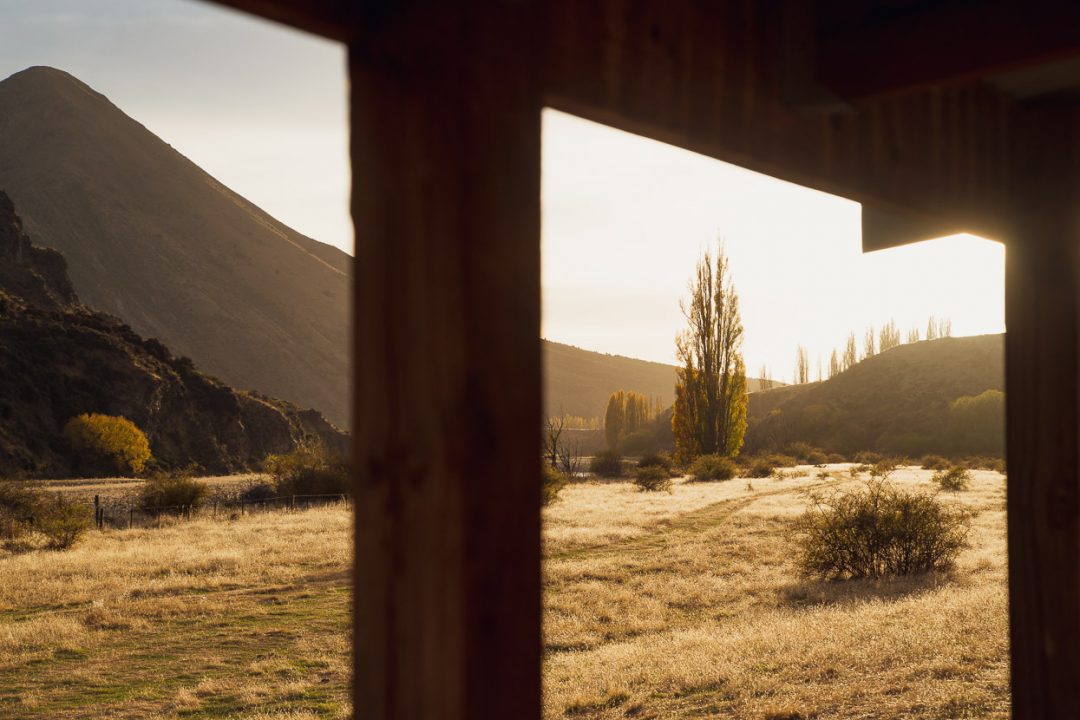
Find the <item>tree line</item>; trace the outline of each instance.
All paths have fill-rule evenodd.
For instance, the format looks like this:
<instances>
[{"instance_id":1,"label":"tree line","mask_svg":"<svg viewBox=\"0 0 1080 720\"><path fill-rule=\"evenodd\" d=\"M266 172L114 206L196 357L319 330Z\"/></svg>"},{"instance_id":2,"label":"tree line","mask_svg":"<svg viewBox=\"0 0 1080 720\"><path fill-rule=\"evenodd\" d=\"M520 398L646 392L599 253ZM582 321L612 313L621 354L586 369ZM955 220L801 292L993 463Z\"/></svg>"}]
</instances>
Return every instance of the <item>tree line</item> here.
<instances>
[{"instance_id":1,"label":"tree line","mask_svg":"<svg viewBox=\"0 0 1080 720\"><path fill-rule=\"evenodd\" d=\"M850 332L843 347L832 350L827 367L827 378L831 379L862 361L900 345L916 343L922 340L933 340L952 336L952 319L930 316L923 336L921 328L917 326L910 327L905 334L897 326L894 320L890 320L876 331L873 326L869 326L863 334L861 353L859 349L855 331ZM796 350L796 357L794 379L794 384L805 384L811 381L810 363L806 348L799 343ZM825 369L819 356L817 363L817 382L825 379Z\"/></svg>"}]
</instances>

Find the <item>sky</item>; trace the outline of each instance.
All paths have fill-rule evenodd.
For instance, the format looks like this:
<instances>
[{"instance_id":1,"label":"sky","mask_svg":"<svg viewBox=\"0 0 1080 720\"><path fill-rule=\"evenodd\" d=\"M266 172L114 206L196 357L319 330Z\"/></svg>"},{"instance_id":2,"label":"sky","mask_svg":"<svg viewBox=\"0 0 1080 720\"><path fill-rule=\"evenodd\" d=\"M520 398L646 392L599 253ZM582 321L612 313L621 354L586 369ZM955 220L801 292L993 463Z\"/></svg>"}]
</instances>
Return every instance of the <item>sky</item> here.
<instances>
[{"instance_id":1,"label":"sky","mask_svg":"<svg viewBox=\"0 0 1080 720\"><path fill-rule=\"evenodd\" d=\"M751 376L765 366L776 380L791 381L798 344L807 346L813 377L819 357L827 369L829 354L853 329L861 340L864 329L894 319L900 328L925 327L929 316L950 317L956 336L1000 332L1004 329L1004 249L998 243L961 236L870 254L861 253L858 204L547 109L543 126L543 336L579 347L663 362L674 362L674 339L684 323L678 306L700 253L722 241L729 257L746 330L744 353ZM346 55L342 45L194 0L0 0L0 79L32 65L51 65L79 77L218 179L298 231L352 253L353 230L348 211L349 192Z\"/></svg>"},{"instance_id":2,"label":"sky","mask_svg":"<svg viewBox=\"0 0 1080 720\"><path fill-rule=\"evenodd\" d=\"M342 45L206 3L189 0L0 0L0 80L35 64L56 67L79 78L219 180L294 229L352 253L353 232L348 210L349 191L346 52Z\"/></svg>"},{"instance_id":3,"label":"sky","mask_svg":"<svg viewBox=\"0 0 1080 720\"><path fill-rule=\"evenodd\" d=\"M686 325L679 307L701 252L724 245L739 298L745 333L744 355L749 374L756 377L763 364L775 380L792 382L798 344L807 347L813 380L819 356L827 373L829 354L855 330L861 350L864 330L894 320L903 331L917 325L924 332L930 315L951 318L954 336L1004 331L1004 249L1001 244L971 236L956 236L868 254L861 253L860 204L753 172L697 154L551 110L545 110L543 146L543 336L585 348L663 362L674 362L674 337Z\"/></svg>"}]
</instances>

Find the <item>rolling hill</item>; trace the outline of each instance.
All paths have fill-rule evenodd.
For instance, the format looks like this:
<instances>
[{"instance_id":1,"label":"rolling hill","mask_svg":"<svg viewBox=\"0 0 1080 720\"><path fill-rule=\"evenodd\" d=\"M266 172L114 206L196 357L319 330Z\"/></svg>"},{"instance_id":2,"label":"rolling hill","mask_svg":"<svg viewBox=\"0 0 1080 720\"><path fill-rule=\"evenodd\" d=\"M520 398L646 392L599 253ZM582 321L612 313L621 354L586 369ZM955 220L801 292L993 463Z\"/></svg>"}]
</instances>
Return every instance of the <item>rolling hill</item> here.
<instances>
[{"instance_id":1,"label":"rolling hill","mask_svg":"<svg viewBox=\"0 0 1080 720\"><path fill-rule=\"evenodd\" d=\"M783 387L749 395L747 450L776 449L799 440L825 450L846 453L868 450L911 455L933 452L956 454L977 453L1000 453L1003 431L1000 401L987 407L982 420L993 424L976 442L957 439L952 403L958 399L1004 389L1004 337L1000 334L931 340L899 346L861 362L833 378L823 382Z\"/></svg>"},{"instance_id":2,"label":"rolling hill","mask_svg":"<svg viewBox=\"0 0 1080 720\"><path fill-rule=\"evenodd\" d=\"M124 416L146 432L153 454L165 467L195 464L210 472L231 472L255 468L268 454L288 452L303 438L317 436L339 451L345 451L346 437L319 414L256 393L239 392L198 371L188 359L175 357L160 341L144 339L118 319L86 308L80 301L67 274L67 264L60 252L32 245L8 196L0 191L0 339L0 473L57 476L80 471L79 458L73 457L62 436L65 423L82 412Z\"/></svg>"},{"instance_id":3,"label":"rolling hill","mask_svg":"<svg viewBox=\"0 0 1080 720\"><path fill-rule=\"evenodd\" d=\"M255 390L319 410L343 427L348 423L350 256L293 231L214 179L84 83L61 71L37 66L0 81L0 185L14 200L30 237L66 256L76 292L93 308L124 319L139 335L156 338L230 385Z\"/></svg>"},{"instance_id":4,"label":"rolling hill","mask_svg":"<svg viewBox=\"0 0 1080 720\"><path fill-rule=\"evenodd\" d=\"M550 416L562 413L585 418L603 418L610 394L619 390L636 391L659 401L667 408L674 400L676 366L586 350L544 339L543 347L544 393L545 410ZM748 387L752 393L760 388L760 380L748 378Z\"/></svg>"}]
</instances>

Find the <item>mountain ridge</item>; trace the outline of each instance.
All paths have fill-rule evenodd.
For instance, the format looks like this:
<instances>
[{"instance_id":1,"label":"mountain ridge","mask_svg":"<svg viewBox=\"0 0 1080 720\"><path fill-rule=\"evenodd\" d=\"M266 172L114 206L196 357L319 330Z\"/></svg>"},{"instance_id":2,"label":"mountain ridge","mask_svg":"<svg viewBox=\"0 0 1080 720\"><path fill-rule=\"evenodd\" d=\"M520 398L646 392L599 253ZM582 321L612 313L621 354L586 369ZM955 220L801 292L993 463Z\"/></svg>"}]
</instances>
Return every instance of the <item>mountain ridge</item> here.
<instances>
[{"instance_id":1,"label":"mountain ridge","mask_svg":"<svg viewBox=\"0 0 1080 720\"><path fill-rule=\"evenodd\" d=\"M37 66L0 81L0 182L19 208L28 234L66 255L77 292L90 306L121 318L143 335L157 338L231 385L252 389L326 412L337 424L349 424L349 313L352 257L296 232L218 181L84 83L60 70Z\"/></svg>"},{"instance_id":2,"label":"mountain ridge","mask_svg":"<svg viewBox=\"0 0 1080 720\"><path fill-rule=\"evenodd\" d=\"M0 345L0 472L44 476L67 476L80 470L80 462L62 438L63 427L70 418L87 412L126 417L145 431L156 459L166 467L197 466L212 473L255 469L268 454L288 452L304 439L318 437L338 452L345 452L347 437L315 411L305 410L259 394L236 391L197 370L189 359L175 356L160 341L142 338L119 319L90 309L81 302L68 277L66 260L57 250L35 246L26 235L9 197L0 189L0 336L5 340Z\"/></svg>"}]
</instances>

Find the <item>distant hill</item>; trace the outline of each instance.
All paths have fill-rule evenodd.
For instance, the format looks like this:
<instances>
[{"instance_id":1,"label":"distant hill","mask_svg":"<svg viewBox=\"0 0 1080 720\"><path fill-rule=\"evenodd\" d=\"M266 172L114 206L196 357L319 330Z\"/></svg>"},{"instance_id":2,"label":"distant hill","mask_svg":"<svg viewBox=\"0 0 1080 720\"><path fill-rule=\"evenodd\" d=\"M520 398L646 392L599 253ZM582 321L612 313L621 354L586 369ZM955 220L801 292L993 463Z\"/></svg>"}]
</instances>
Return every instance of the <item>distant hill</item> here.
<instances>
[{"instance_id":1,"label":"distant hill","mask_svg":"<svg viewBox=\"0 0 1080 720\"><path fill-rule=\"evenodd\" d=\"M746 450L778 448L799 440L825 450L846 453L868 450L914 455L930 452L959 454L976 453L1000 453L1004 425L999 423L1000 402L984 414L983 421L998 423L976 440L958 438L952 403L959 398L976 396L988 390L1004 391L1004 338L1001 334L931 340L900 346L863 361L825 382L789 386L751 394L748 408L749 424Z\"/></svg>"},{"instance_id":2,"label":"distant hill","mask_svg":"<svg viewBox=\"0 0 1080 720\"><path fill-rule=\"evenodd\" d=\"M198 366L236 387L257 390L323 412L342 427L348 422L350 256L295 232L217 181L85 84L61 71L37 66L0 81L0 186L14 199L29 235L39 243L60 250L69 261L74 288L90 306L123 319L143 336L158 338L179 355L191 357Z\"/></svg>"},{"instance_id":3,"label":"distant hill","mask_svg":"<svg viewBox=\"0 0 1080 720\"><path fill-rule=\"evenodd\" d=\"M193 463L210 472L230 472L254 468L270 453L288 452L302 438L316 436L342 451L347 437L318 414L262 395L238 391L197 371L190 360L175 357L160 341L144 339L118 319L86 308L80 301L67 274L66 261L58 251L32 246L7 195L0 191L0 473L45 476L67 475L79 470L78 459L71 456L61 436L65 423L82 412L125 416L146 432L155 457L165 466L186 466Z\"/></svg>"},{"instance_id":4,"label":"distant hill","mask_svg":"<svg viewBox=\"0 0 1080 720\"><path fill-rule=\"evenodd\" d=\"M543 363L546 413L553 415L563 412L570 415L587 418L603 417L611 393L620 390L635 391L657 400L666 408L673 403L676 374L676 366L586 350L560 343L543 340ZM760 388L760 380L748 379L749 391L754 392Z\"/></svg>"}]
</instances>

